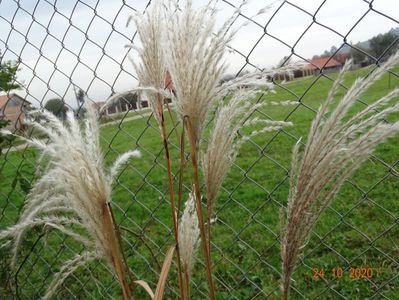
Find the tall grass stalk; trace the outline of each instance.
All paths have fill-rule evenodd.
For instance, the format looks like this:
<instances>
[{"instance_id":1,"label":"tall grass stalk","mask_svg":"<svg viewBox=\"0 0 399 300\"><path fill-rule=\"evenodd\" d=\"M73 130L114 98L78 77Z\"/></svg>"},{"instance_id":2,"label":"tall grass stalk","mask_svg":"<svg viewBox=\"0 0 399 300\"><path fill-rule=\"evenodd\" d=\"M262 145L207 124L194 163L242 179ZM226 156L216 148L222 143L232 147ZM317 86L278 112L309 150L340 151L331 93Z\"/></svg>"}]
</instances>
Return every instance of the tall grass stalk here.
<instances>
[{"instance_id":1,"label":"tall grass stalk","mask_svg":"<svg viewBox=\"0 0 399 300\"><path fill-rule=\"evenodd\" d=\"M141 86L154 88L155 91L145 91L146 95L150 102L150 106L159 124L164 152L164 158L167 171L169 196L171 205L171 214L173 225L173 230L176 247L176 252L180 298L185 300L183 278L181 265L180 252L178 241L178 232L177 213L175 201L174 184L169 151L167 131L165 126L164 109L164 99L161 92L165 87L166 65L163 46L163 31L165 30L162 11L162 6L160 1L155 1L144 15L137 15L132 18L136 26L137 32L142 44L142 48L136 48L139 58L139 64L133 61L139 80Z\"/></svg>"},{"instance_id":2,"label":"tall grass stalk","mask_svg":"<svg viewBox=\"0 0 399 300\"><path fill-rule=\"evenodd\" d=\"M261 86L269 89L272 85L266 78L273 72L260 72L250 73L220 85L220 80L227 68L224 58L228 49L228 45L234 38L236 31L231 29L235 19L240 13L239 9L217 30L215 30L216 16L216 0L210 0L205 7L194 8L192 0L187 0L178 8L177 1L169 0L165 10L166 29L165 34L165 47L167 66L171 74L176 96L173 98L176 110L183 123L184 129L188 140L193 178L194 192L203 252L205 260L206 271L211 300L215 298L210 248L210 241L205 226L205 216L202 206L199 176L199 155L201 140L206 119L210 110L218 99L230 94L244 86L249 87Z\"/></svg>"},{"instance_id":3,"label":"tall grass stalk","mask_svg":"<svg viewBox=\"0 0 399 300\"><path fill-rule=\"evenodd\" d=\"M177 213L175 201L174 185L171 164L168 142L164 117L163 108L159 108L160 116L159 115L161 134L163 142L165 163L167 168L168 185L170 201L171 201L171 212L172 216L174 237L176 244L176 253L178 273L178 277L180 293L181 299L185 299L184 288L184 281L182 271L180 253L180 247L178 241L179 239L178 232ZM162 106L163 99L161 95L159 95L160 99L160 106Z\"/></svg>"},{"instance_id":4,"label":"tall grass stalk","mask_svg":"<svg viewBox=\"0 0 399 300\"><path fill-rule=\"evenodd\" d=\"M289 192L286 219L282 213L283 230L282 235L282 285L283 299L288 299L292 275L301 250L306 244L312 229L320 216L329 205L346 179L369 157L377 146L399 131L399 120L391 124L384 120L391 114L399 111L399 104L395 98L399 96L399 88L395 89L386 95L352 116L348 118L348 112L353 106L358 98L389 69L399 62L399 54L396 54L383 64L366 78L357 79L338 103L336 107L329 113L338 90L342 83L345 72L350 68L350 63L347 63L339 74L330 91L325 102L321 106L311 126L303 154L299 155L299 141L293 149Z\"/></svg>"},{"instance_id":5,"label":"tall grass stalk","mask_svg":"<svg viewBox=\"0 0 399 300\"><path fill-rule=\"evenodd\" d=\"M66 261L49 286L44 298L50 298L64 279L82 265L94 259L103 258L108 262L122 289L123 299L131 299L131 293L127 276L128 268L124 259L115 221L111 209L111 186L121 168L130 157L139 157L139 151L130 151L120 156L114 163L109 170L105 169L99 141L99 129L97 113L91 105L86 105L86 114L83 129L74 117L72 112L68 114L66 124L56 118L52 113L45 111L35 113L40 121L34 121L32 125L50 138L47 144L39 140L34 139L26 141L42 151L41 159L46 158L48 163L44 174L34 186L28 196L22 212L17 224L0 232L0 238L13 237L13 255L12 264L15 265L18 252L22 239L28 230L39 225L55 229L83 244L86 249L83 253L77 255L72 260Z\"/></svg>"},{"instance_id":6,"label":"tall grass stalk","mask_svg":"<svg viewBox=\"0 0 399 300\"><path fill-rule=\"evenodd\" d=\"M190 119L187 117L185 120L184 127L186 125L189 144L190 152L191 163L193 175L194 193L196 205L196 209L198 218L200 233L202 243L204 257L205 261L207 278L210 291L210 298L215 300L215 291L213 279L212 274L212 264L211 259L210 250L208 246L206 228L205 230L204 216L202 206L200 186L199 173L199 166L197 158L197 152L196 135L192 126Z\"/></svg>"},{"instance_id":7,"label":"tall grass stalk","mask_svg":"<svg viewBox=\"0 0 399 300\"><path fill-rule=\"evenodd\" d=\"M286 126L292 126L291 122L265 120L251 117L254 111L265 105L267 103L261 103L253 104L250 98L256 95L257 89L247 89L241 88L235 92L227 102L219 105L214 118L214 125L210 135L207 150L202 159L202 166L206 188L207 202L207 218L208 240L208 248L211 249L211 220L213 216L214 203L218 194L224 179L231 167L238 153L239 149L243 143L256 135L267 132L279 130ZM261 128L251 131L246 135L240 135L240 130L250 126L256 126Z\"/></svg>"}]
</instances>

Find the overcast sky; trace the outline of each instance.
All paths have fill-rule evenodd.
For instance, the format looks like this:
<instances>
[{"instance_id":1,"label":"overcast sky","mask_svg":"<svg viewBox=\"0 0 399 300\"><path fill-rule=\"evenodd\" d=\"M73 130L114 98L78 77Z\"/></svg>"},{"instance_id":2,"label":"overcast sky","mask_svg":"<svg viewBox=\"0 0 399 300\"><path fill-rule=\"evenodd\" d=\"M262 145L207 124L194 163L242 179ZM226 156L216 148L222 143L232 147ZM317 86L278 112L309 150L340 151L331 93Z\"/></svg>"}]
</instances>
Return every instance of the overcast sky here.
<instances>
[{"instance_id":1,"label":"overcast sky","mask_svg":"<svg viewBox=\"0 0 399 300\"><path fill-rule=\"evenodd\" d=\"M116 92L126 91L138 85L134 77L134 70L126 56L128 51L125 46L133 38L135 30L133 26L126 27L127 18L135 10L144 12L148 0L126 0L124 6L121 0L57 0L0 0L0 50L5 56L5 60L21 59L23 63L17 77L24 83L25 89L17 92L35 105L54 97L62 97L70 106L77 106L72 86L81 87L93 101L103 101L110 95L112 86ZM246 61L247 55L249 63L262 68L274 66L285 56L291 54L291 49L295 44L294 51L299 57L310 58L315 54L320 54L334 45L338 47L344 42L342 36L347 36L347 42L356 43L399 26L399 0L374 0L372 4L373 10L369 11L369 2L362 0L292 0L288 2L278 1L270 11L253 19L259 24L252 23L240 30L231 46L238 51L226 57L230 73L237 73L244 65L249 71L253 69ZM219 0L218 26L232 14L234 9L230 4L238 6L243 0ZM243 16L252 16L263 7L273 2L272 0L252 0L243 10ZM241 16L234 26L239 26L247 20ZM204 0L195 1L196 5L200 5ZM135 53L131 50L130 55L135 59ZM302 33L310 26L307 31L301 38ZM267 24L266 35L263 27ZM363 20L358 21L368 11ZM354 29L349 31L358 22Z\"/></svg>"}]
</instances>

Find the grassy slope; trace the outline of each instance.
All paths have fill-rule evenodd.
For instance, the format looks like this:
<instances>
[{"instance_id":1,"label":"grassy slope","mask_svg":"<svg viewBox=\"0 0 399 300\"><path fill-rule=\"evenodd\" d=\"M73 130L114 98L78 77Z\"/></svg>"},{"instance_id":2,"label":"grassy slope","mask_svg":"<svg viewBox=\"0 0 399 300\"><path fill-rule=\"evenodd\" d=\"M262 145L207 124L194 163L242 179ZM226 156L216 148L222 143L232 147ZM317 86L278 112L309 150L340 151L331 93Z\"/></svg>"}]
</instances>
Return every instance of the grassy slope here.
<instances>
[{"instance_id":1,"label":"grassy slope","mask_svg":"<svg viewBox=\"0 0 399 300\"><path fill-rule=\"evenodd\" d=\"M294 122L294 126L282 132L259 136L244 145L235 165L227 177L216 206L218 218L213 228L214 246L213 256L215 273L218 281L218 299L264 299L264 293L278 296L280 263L278 235L279 229L279 208L286 203L291 148L299 137L305 138L315 111L325 97L331 85L331 81L323 77L311 77L288 83L289 92L277 87L277 93L265 95L259 100L298 100L302 102L299 106L283 107L267 106L255 114L277 120L285 119ZM394 299L398 278L391 280L398 272L398 265L392 258L398 257L399 180L389 168L399 160L399 136L378 148L375 157L366 162L343 187L337 198L318 223L315 232L304 250L303 262L294 275L292 298L311 298L323 292L321 299L336 299L341 295L350 299L372 296L380 287L384 296ZM110 126L102 129L102 140L107 162L113 161L118 153L137 147L142 150L143 157L130 163L121 176L114 192L117 214L121 224L134 231L136 235L124 232L126 250L129 257L129 263L139 278L147 280L154 286L159 268L153 257L161 264L167 246L172 243L170 213L167 197L167 188L161 150L161 143L155 120L151 118L124 123L119 126ZM22 153L15 153L0 157L0 169L3 177L0 182L0 229L15 222L24 194L15 178L18 169L28 180L32 179L35 153L32 149ZM32 284L25 284L22 289L23 295L36 296L41 292L50 278L46 275L51 268L57 269L65 257L70 257L78 246L68 240L62 243L63 251L58 251L63 237L52 233L48 238L47 246L41 241L20 272L19 282L26 282L27 276ZM64 298L80 291L80 280L87 285L88 291L96 290L95 296L118 294L119 290L104 268L94 264L89 268L76 273L78 278L69 278L60 293ZM348 272L340 279L332 279L331 269L335 267L348 268L370 266L374 268L374 276L371 280L361 279L348 279ZM388 91L388 81L386 76L360 99L369 104ZM195 274L195 284L199 286L199 290L206 293L206 287L201 264L197 264ZM357 76L368 73L368 68L349 73L344 84L350 84ZM311 278L313 274L312 269L325 267L325 280ZM104 287L98 290L93 280L88 276L94 273ZM25 249L29 250L35 240L36 235L29 236ZM172 161L177 162L178 150L172 147ZM399 85L399 80L391 75L391 88ZM204 298L194 287L194 299ZM171 285L176 286L175 277L172 273ZM172 132L171 141L176 142L176 136ZM7 267L2 265L3 272L7 273ZM175 298L169 291L169 297Z\"/></svg>"}]
</instances>

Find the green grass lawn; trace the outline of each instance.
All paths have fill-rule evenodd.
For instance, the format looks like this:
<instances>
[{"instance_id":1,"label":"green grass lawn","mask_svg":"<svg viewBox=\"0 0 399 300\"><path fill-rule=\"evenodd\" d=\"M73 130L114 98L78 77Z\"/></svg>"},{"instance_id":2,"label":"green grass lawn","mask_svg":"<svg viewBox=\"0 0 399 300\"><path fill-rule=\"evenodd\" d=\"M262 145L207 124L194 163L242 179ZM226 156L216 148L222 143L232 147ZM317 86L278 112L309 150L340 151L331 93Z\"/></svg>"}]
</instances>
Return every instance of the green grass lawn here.
<instances>
[{"instance_id":1,"label":"green grass lawn","mask_svg":"<svg viewBox=\"0 0 399 300\"><path fill-rule=\"evenodd\" d=\"M304 141L315 112L325 98L332 83L330 79L322 76L300 79L276 88L276 94L259 95L254 101L294 100L298 102L297 106L284 107L267 105L253 114L259 117L291 121L295 125L278 132L257 136L243 146L235 164L226 179L216 204L217 220L213 226L213 261L218 299L265 299L266 295L274 299L279 299L279 281L281 268L279 234L279 209L286 204L291 152L292 147L301 136ZM397 299L399 239L399 135L379 147L375 153L344 185L329 209L323 214L303 252L297 269L293 276L292 299L314 298L325 299L363 299L367 297ZM115 159L119 153L136 148L142 150L142 158L132 160L122 173L114 188L113 199L119 223L136 234L123 231L124 244L129 263L137 278L145 280L154 288L166 250L173 242L166 176L162 154L162 146L155 118L149 117L102 128L101 136L107 164ZM54 231L47 233L35 244L42 231L38 229L28 236L20 257L21 266L17 276L20 296L24 299L38 298L44 291L54 271L58 270L64 260L82 247ZM0 156L0 229L14 223L22 206L27 185L35 176L36 151L30 149ZM119 295L119 288L103 264L93 263L67 279L57 295L61 299L67 299L79 294L82 299L99 299ZM399 77L386 75L362 96L352 113L377 99L399 84ZM193 289L193 299L206 299L207 288L202 261L195 266ZM9 251L3 247L0 263L0 295L7 295L7 279L11 273L7 264ZM374 271L372 279L349 279L349 268L370 267ZM173 170L178 173L178 152L175 133L170 135ZM172 269L166 299L176 299L176 270ZM347 87L356 77L369 73L370 67L348 73L344 81ZM313 279L313 268L324 268L325 279ZM344 277L333 279L332 268L344 268ZM141 288L137 288L138 299L147 299ZM345 90L341 89L338 96L343 96ZM167 118L167 125L171 129L171 122ZM187 179L186 188L191 187ZM390 119L398 119L397 114Z\"/></svg>"}]
</instances>

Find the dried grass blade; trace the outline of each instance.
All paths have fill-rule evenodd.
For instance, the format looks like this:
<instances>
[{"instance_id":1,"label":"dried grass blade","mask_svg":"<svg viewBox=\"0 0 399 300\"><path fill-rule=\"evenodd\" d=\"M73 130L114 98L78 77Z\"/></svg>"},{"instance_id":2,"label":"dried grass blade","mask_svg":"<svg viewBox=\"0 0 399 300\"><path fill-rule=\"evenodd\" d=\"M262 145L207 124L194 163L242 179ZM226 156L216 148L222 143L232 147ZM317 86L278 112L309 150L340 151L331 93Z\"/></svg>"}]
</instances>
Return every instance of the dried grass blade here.
<instances>
[{"instance_id":1,"label":"dried grass blade","mask_svg":"<svg viewBox=\"0 0 399 300\"><path fill-rule=\"evenodd\" d=\"M144 288L145 291L150 295L151 299L154 299L154 294L147 282L143 280L137 280L133 282L139 285Z\"/></svg>"},{"instance_id":2,"label":"dried grass blade","mask_svg":"<svg viewBox=\"0 0 399 300\"><path fill-rule=\"evenodd\" d=\"M176 246L174 245L169 248L169 249L165 257L165 259L162 268L157 286L154 297L152 298L155 300L162 300L168 275Z\"/></svg>"}]
</instances>

